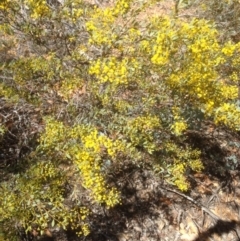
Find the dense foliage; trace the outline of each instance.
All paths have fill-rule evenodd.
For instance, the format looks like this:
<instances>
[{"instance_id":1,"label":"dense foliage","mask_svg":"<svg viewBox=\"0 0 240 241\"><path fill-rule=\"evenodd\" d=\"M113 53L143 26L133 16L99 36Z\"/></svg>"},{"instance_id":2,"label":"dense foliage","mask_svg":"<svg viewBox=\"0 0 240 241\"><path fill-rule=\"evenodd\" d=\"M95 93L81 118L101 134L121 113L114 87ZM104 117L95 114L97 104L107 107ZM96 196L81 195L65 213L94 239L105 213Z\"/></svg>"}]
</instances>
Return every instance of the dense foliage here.
<instances>
[{"instance_id":1,"label":"dense foliage","mask_svg":"<svg viewBox=\"0 0 240 241\"><path fill-rule=\"evenodd\" d=\"M229 36L222 37L218 29L219 25L203 18L179 19L178 15L181 1L176 1L175 12L172 16L148 16L147 12L158 3L153 0L140 1L128 0L117 0L107 4L92 4L82 0L67 0L52 6L44 0L0 0L0 29L1 38L0 55L0 96L17 113L19 105L26 105L37 113L39 129L18 138L17 145L21 142L22 146L30 146L19 159L17 163L10 163L13 169L25 162L25 167L12 172L1 180L0 215L1 230L4 240L11 240L18 228L22 228L27 232L37 232L42 235L49 227L75 230L80 235L88 235L91 230L88 225L88 216L91 212L91 205L79 196L75 196L76 187L90 198L90 202L110 208L121 204L121 194L112 183L108 181L108 173L126 163L151 167L157 175L161 174L169 182L184 192L190 188L186 172L193 171L200 171L204 169L201 159L201 152L184 142L186 134L190 131L199 130L206 120L236 131L240 131L240 110L238 101L239 97L240 43L232 41ZM0 126L1 142L12 130L4 117ZM240 5L236 0L223 3L228 7ZM13 119L13 125L21 122L22 113L18 113L18 119ZM6 162L2 168L6 171L10 164ZM31 137L31 143L25 141Z\"/></svg>"}]
</instances>

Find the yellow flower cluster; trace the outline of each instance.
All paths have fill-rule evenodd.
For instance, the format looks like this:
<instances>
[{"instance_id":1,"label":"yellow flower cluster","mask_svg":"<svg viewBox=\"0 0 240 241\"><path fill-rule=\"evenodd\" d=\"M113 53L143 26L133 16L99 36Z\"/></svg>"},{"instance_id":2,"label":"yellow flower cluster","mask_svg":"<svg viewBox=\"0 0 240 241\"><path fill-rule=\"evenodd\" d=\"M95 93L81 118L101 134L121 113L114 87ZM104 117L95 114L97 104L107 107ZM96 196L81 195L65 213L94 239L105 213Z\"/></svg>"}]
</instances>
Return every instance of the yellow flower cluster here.
<instances>
[{"instance_id":1,"label":"yellow flower cluster","mask_svg":"<svg viewBox=\"0 0 240 241\"><path fill-rule=\"evenodd\" d=\"M231 81L234 81L232 82L237 83L239 80L239 76L237 75L239 75L238 71L233 71L231 75L229 76Z\"/></svg>"},{"instance_id":2,"label":"yellow flower cluster","mask_svg":"<svg viewBox=\"0 0 240 241\"><path fill-rule=\"evenodd\" d=\"M216 36L216 31L211 29L204 21L199 21L195 20L190 24L183 24L180 29L176 35L181 36L186 36L184 41L187 46L185 50L183 65L183 67L176 70L169 76L168 82L172 88L179 88L180 93L189 94L192 96L198 96L200 101L204 102L209 100L209 93L214 93L215 89L215 82L214 82L217 77L217 73L215 69L216 64L222 61L218 53L219 49Z\"/></svg>"},{"instance_id":3,"label":"yellow flower cluster","mask_svg":"<svg viewBox=\"0 0 240 241\"><path fill-rule=\"evenodd\" d=\"M175 143L171 142L167 142L163 144L163 149L166 154L166 158L171 159L172 163L172 164L167 167L168 171L171 175L169 179L172 182L181 190L186 192L189 188L189 184L188 182L185 174L187 169L189 168L195 171L200 171L203 169L203 165L200 159L200 151L191 149L192 148L187 147L183 149L183 148L176 145Z\"/></svg>"},{"instance_id":4,"label":"yellow flower cluster","mask_svg":"<svg viewBox=\"0 0 240 241\"><path fill-rule=\"evenodd\" d=\"M63 97L64 100L67 101L71 100L73 98L74 94L78 92L78 91L82 89L83 85L83 81L82 79L74 78L72 79L68 79L64 81L61 82L61 84L60 88L57 88L57 93L58 91L59 96Z\"/></svg>"},{"instance_id":5,"label":"yellow flower cluster","mask_svg":"<svg viewBox=\"0 0 240 241\"><path fill-rule=\"evenodd\" d=\"M160 75L166 75L165 82L180 98L187 96L191 99L191 105L197 108L200 106L205 115L214 117L216 123L221 123L235 129L239 129L238 122L239 111L236 105L227 102L236 100L238 96L238 89L237 84L239 80L239 74L238 70L240 66L240 60L239 56L240 48L240 44L234 44L229 42L222 46L218 42L217 33L216 29L212 28L206 20L193 19L190 23L178 22L176 19L173 24L169 19L164 18L158 21L161 26L161 31L159 31L152 50L154 53L151 59L151 62L162 67L156 70ZM185 120L179 116L174 115L174 122L170 128L176 136L180 135L188 128ZM225 65L230 68L230 75L227 81L222 81L218 79L222 77L218 69ZM175 63L179 60L178 64Z\"/></svg>"},{"instance_id":6,"label":"yellow flower cluster","mask_svg":"<svg viewBox=\"0 0 240 241\"><path fill-rule=\"evenodd\" d=\"M95 129L92 131L87 135L82 137L82 143L83 143L85 148L90 150L92 154L104 154L102 153L106 150L109 156L110 156L113 158L115 158L118 151L122 151L124 149L124 145L118 140L114 141L109 138L103 134L99 135L98 131Z\"/></svg>"},{"instance_id":7,"label":"yellow flower cluster","mask_svg":"<svg viewBox=\"0 0 240 241\"><path fill-rule=\"evenodd\" d=\"M89 74L94 75L96 76L99 81L99 83L104 83L108 82L114 84L112 85L117 86L121 84L127 84L129 80L128 80L131 73L130 70L132 68L138 68L138 63L136 60L132 60L127 58L125 58L120 61L115 58L116 57L112 57L104 61L99 59L96 61L92 62L90 67L89 70Z\"/></svg>"},{"instance_id":8,"label":"yellow flower cluster","mask_svg":"<svg viewBox=\"0 0 240 241\"><path fill-rule=\"evenodd\" d=\"M184 163L178 163L174 164L172 169L171 172L171 173L175 180L174 179L174 184L183 192L188 190L189 188L189 184L184 174L186 170L186 164Z\"/></svg>"},{"instance_id":9,"label":"yellow flower cluster","mask_svg":"<svg viewBox=\"0 0 240 241\"><path fill-rule=\"evenodd\" d=\"M182 121L178 120L180 121L175 121L171 127L171 129L176 136L179 136L183 134L183 133L187 128L188 127L185 121L183 119Z\"/></svg>"},{"instance_id":10,"label":"yellow flower cluster","mask_svg":"<svg viewBox=\"0 0 240 241\"><path fill-rule=\"evenodd\" d=\"M62 12L63 16L66 16L66 20L71 20L75 23L83 14L84 13L83 4L83 0L70 0L72 1L68 1L64 2Z\"/></svg>"},{"instance_id":11,"label":"yellow flower cluster","mask_svg":"<svg viewBox=\"0 0 240 241\"><path fill-rule=\"evenodd\" d=\"M87 236L90 232L89 226L86 222L86 218L89 216L90 212L88 208L84 207L80 207L76 206L71 209L66 210L65 217L65 223L63 220L63 227L65 230L70 223L71 228L77 230L81 229L81 231L79 231L76 233L78 236L82 235Z\"/></svg>"},{"instance_id":12,"label":"yellow flower cluster","mask_svg":"<svg viewBox=\"0 0 240 241\"><path fill-rule=\"evenodd\" d=\"M140 43L140 49L142 49L145 53L150 54L151 52L151 45L149 41L147 40L142 40Z\"/></svg>"},{"instance_id":13,"label":"yellow flower cluster","mask_svg":"<svg viewBox=\"0 0 240 241\"><path fill-rule=\"evenodd\" d=\"M120 24L119 23L123 21L122 17L130 11L133 0L118 0L113 3L113 6L102 8L95 8L92 14L90 19L85 24L87 30L90 34L89 43L91 44L112 46L116 41L119 36L119 28ZM132 40L136 38L139 34L139 31L134 28L131 28L127 30L128 34L124 34L123 37L129 35Z\"/></svg>"},{"instance_id":14,"label":"yellow flower cluster","mask_svg":"<svg viewBox=\"0 0 240 241\"><path fill-rule=\"evenodd\" d=\"M31 16L33 19L37 19L43 16L45 16L49 14L50 13L50 9L47 4L46 0L40 0L36 1L32 0L26 0L26 3L29 7L32 13L31 12Z\"/></svg>"},{"instance_id":15,"label":"yellow flower cluster","mask_svg":"<svg viewBox=\"0 0 240 241\"><path fill-rule=\"evenodd\" d=\"M187 50L188 48L190 54L194 56L196 58L195 62L202 58L200 53L207 54L214 53L219 50L219 45L217 39L217 35L218 33L216 29L210 26L208 22L203 19L194 19L189 23L182 23L182 24L179 30L180 30L181 37L186 36L187 36L186 40L185 40L187 44Z\"/></svg>"},{"instance_id":16,"label":"yellow flower cluster","mask_svg":"<svg viewBox=\"0 0 240 241\"><path fill-rule=\"evenodd\" d=\"M82 234L87 234L88 226L86 223L86 218L89 214L89 209L84 207L74 206L68 206L63 203L64 187L66 183L66 176L62 169L51 160L46 161L38 160L38 162L31 164L28 170L22 175L15 176L16 185L10 190L6 182L1 182L1 190L4 195L0 199L0 207L1 221L7 218L7 219L11 220L16 218L25 230L26 232L34 230L33 228L39 231L42 235L50 223L53 228L57 226L63 228L82 229ZM16 189L19 192L15 192Z\"/></svg>"},{"instance_id":17,"label":"yellow flower cluster","mask_svg":"<svg viewBox=\"0 0 240 241\"><path fill-rule=\"evenodd\" d=\"M17 102L19 100L19 96L17 92L12 88L3 83L0 83L0 95L5 97L5 98L10 100L14 102Z\"/></svg>"},{"instance_id":18,"label":"yellow flower cluster","mask_svg":"<svg viewBox=\"0 0 240 241\"><path fill-rule=\"evenodd\" d=\"M232 84L238 85L240 77L240 71L239 73L240 65L240 42L236 43L238 44L233 44L230 42L228 42L224 47L226 57L226 61L225 65L228 73L229 75L229 80L231 81L231 85Z\"/></svg>"},{"instance_id":19,"label":"yellow flower cluster","mask_svg":"<svg viewBox=\"0 0 240 241\"><path fill-rule=\"evenodd\" d=\"M218 101L223 98L216 91L218 74L216 70L216 66L224 62L217 39L217 32L206 21L194 19L189 23L180 22L176 20L173 23L169 18L164 18L158 21L161 26L161 31L159 31L156 41L153 44L153 51L154 53L151 59L152 63L162 66L157 72L162 75L167 73L166 84L179 95L192 97L193 102L191 103L197 107L201 104L205 104L211 100ZM176 129L182 130L185 129L185 125L182 121L176 125Z\"/></svg>"},{"instance_id":20,"label":"yellow flower cluster","mask_svg":"<svg viewBox=\"0 0 240 241\"><path fill-rule=\"evenodd\" d=\"M217 124L223 124L235 130L239 131L240 129L240 109L238 108L233 104L227 103L223 103L220 107L216 109L214 118L214 122Z\"/></svg>"},{"instance_id":21,"label":"yellow flower cluster","mask_svg":"<svg viewBox=\"0 0 240 241\"><path fill-rule=\"evenodd\" d=\"M0 10L8 10L8 9L10 6L11 0L4 0L0 2Z\"/></svg>"},{"instance_id":22,"label":"yellow flower cluster","mask_svg":"<svg viewBox=\"0 0 240 241\"><path fill-rule=\"evenodd\" d=\"M228 85L223 82L225 81L219 81L218 85L216 87L216 93L214 93L219 95L217 96L221 96L222 100L226 101L232 100L236 100L238 97L238 87L233 85ZM209 98L209 100L205 102L204 107L204 111L206 116L210 116L214 115L216 108L218 108L222 105L222 101L221 102L219 98L217 98L214 100L213 98ZM220 123L219 121L218 123ZM236 106L235 107L236 109ZM227 119L227 116L226 117Z\"/></svg>"},{"instance_id":23,"label":"yellow flower cluster","mask_svg":"<svg viewBox=\"0 0 240 241\"><path fill-rule=\"evenodd\" d=\"M154 141L154 133L157 129L161 127L160 119L156 116L138 116L138 117L132 119L132 120L128 121L127 125L125 128L125 132L130 139L132 144L135 146L143 146L150 153L152 153L156 148Z\"/></svg>"},{"instance_id":24,"label":"yellow flower cluster","mask_svg":"<svg viewBox=\"0 0 240 241\"><path fill-rule=\"evenodd\" d=\"M131 4L134 1L132 0L118 0L115 5L114 8L114 14L117 15L121 15L125 14L129 11Z\"/></svg>"},{"instance_id":25,"label":"yellow flower cluster","mask_svg":"<svg viewBox=\"0 0 240 241\"><path fill-rule=\"evenodd\" d=\"M91 35L89 39L89 43L92 44L101 45L103 44L110 45L115 41L117 36L116 35L113 30L111 26L112 26L116 18L114 15L113 9L110 7L103 9L97 9L99 8L94 9L94 13L92 15L90 20L86 22L85 26L87 30Z\"/></svg>"},{"instance_id":26,"label":"yellow flower cluster","mask_svg":"<svg viewBox=\"0 0 240 241\"><path fill-rule=\"evenodd\" d=\"M120 202L119 192L114 188L110 188L107 184L103 172L103 156L109 155L107 157L114 161L117 157L117 154L121 152L125 152L126 148L125 143L119 140L112 140L103 134L101 134L93 127L78 125L72 128L64 126L63 122L59 122L52 119L46 119L47 124L44 132L40 138L40 147L46 150L57 151L58 155L59 155L60 150L66 158L70 158L78 167L83 180L83 186L86 188L91 190L94 200L100 203L105 203L107 207L112 207Z\"/></svg>"},{"instance_id":27,"label":"yellow flower cluster","mask_svg":"<svg viewBox=\"0 0 240 241\"><path fill-rule=\"evenodd\" d=\"M221 92L221 96L223 96L225 100L234 100L238 98L238 88L237 86L223 85L220 88Z\"/></svg>"},{"instance_id":28,"label":"yellow flower cluster","mask_svg":"<svg viewBox=\"0 0 240 241\"><path fill-rule=\"evenodd\" d=\"M234 45L230 42L229 42L225 44L222 49L221 52L225 55L229 57L231 57L234 53L237 47L238 46Z\"/></svg>"},{"instance_id":29,"label":"yellow flower cluster","mask_svg":"<svg viewBox=\"0 0 240 241\"><path fill-rule=\"evenodd\" d=\"M40 144L41 148L46 149L50 149L50 150L58 148L58 147L66 138L66 129L63 123L55 120L51 118L46 118L45 121L46 122L45 131L41 136L39 142L40 140Z\"/></svg>"},{"instance_id":30,"label":"yellow flower cluster","mask_svg":"<svg viewBox=\"0 0 240 241\"><path fill-rule=\"evenodd\" d=\"M171 129L173 133L177 136L179 136L183 134L183 133L187 128L188 127L186 122L180 115L180 108L178 107L173 107L172 109L174 121L175 122L171 125Z\"/></svg>"},{"instance_id":31,"label":"yellow flower cluster","mask_svg":"<svg viewBox=\"0 0 240 241\"><path fill-rule=\"evenodd\" d=\"M70 8L66 3L63 7L62 10L62 16L61 14L62 19L66 19L68 21L73 21L71 22L76 23L79 19L84 13L83 9L81 7L80 2L78 7L78 4L73 4L77 1L75 0L71 2L73 3L72 4Z\"/></svg>"},{"instance_id":32,"label":"yellow flower cluster","mask_svg":"<svg viewBox=\"0 0 240 241\"><path fill-rule=\"evenodd\" d=\"M133 27L129 29L128 29L124 35L123 37L122 35L121 45L120 49L124 50L124 52L131 52L133 53L137 51L136 47L133 47L136 43L137 42L140 40L141 32L137 27ZM127 43L129 43L125 46L123 45Z\"/></svg>"},{"instance_id":33,"label":"yellow flower cluster","mask_svg":"<svg viewBox=\"0 0 240 241\"><path fill-rule=\"evenodd\" d=\"M141 129L145 131L150 131L156 128L160 127L160 121L158 117L156 116L139 116L137 117L131 121L130 120L130 125L134 128Z\"/></svg>"},{"instance_id":34,"label":"yellow flower cluster","mask_svg":"<svg viewBox=\"0 0 240 241\"><path fill-rule=\"evenodd\" d=\"M101 144L100 138L102 137L91 140L91 136L92 138L96 137L96 132L90 134L84 138L84 148L86 151L79 150L75 156L76 160L75 160L81 172L81 174L84 180L83 186L88 189L92 191L94 199L100 203L105 203L108 207L112 207L118 203L119 203L120 199L118 191L114 188L109 188L107 185L103 175L101 172L101 161L102 163L101 157L101 153L104 146L108 146L107 150L108 154L114 156L116 149L121 147L117 146L113 147L114 146L107 137Z\"/></svg>"},{"instance_id":35,"label":"yellow flower cluster","mask_svg":"<svg viewBox=\"0 0 240 241\"><path fill-rule=\"evenodd\" d=\"M114 104L114 106L118 112L122 113L123 114L127 112L130 107L131 109L131 106L127 101L123 100L116 100Z\"/></svg>"},{"instance_id":36,"label":"yellow flower cluster","mask_svg":"<svg viewBox=\"0 0 240 241\"><path fill-rule=\"evenodd\" d=\"M81 228L83 235L86 236L89 234L90 234L90 230L88 225L86 224L84 225L82 225Z\"/></svg>"},{"instance_id":37,"label":"yellow flower cluster","mask_svg":"<svg viewBox=\"0 0 240 241\"><path fill-rule=\"evenodd\" d=\"M158 33L155 44L153 47L153 50L154 54L151 59L152 63L155 64L159 65L163 65L167 64L170 56L170 51L169 40L173 38L175 33L173 32L175 31L169 31L170 28L171 30L171 23L169 19L167 17L166 19L162 19L161 24L161 31ZM146 42L145 40L145 44L147 48Z\"/></svg>"},{"instance_id":38,"label":"yellow flower cluster","mask_svg":"<svg viewBox=\"0 0 240 241\"><path fill-rule=\"evenodd\" d=\"M83 186L88 189L90 189L93 195L93 198L99 203L105 203L108 207L112 207L119 203L120 201L119 193L118 192L115 188L111 188L106 185L106 181L101 173L100 157L97 156L86 151L83 151L79 150L78 154L75 155L75 162L77 165L80 171L83 178Z\"/></svg>"},{"instance_id":39,"label":"yellow flower cluster","mask_svg":"<svg viewBox=\"0 0 240 241\"><path fill-rule=\"evenodd\" d=\"M215 107L215 105L214 101L210 100L204 105L204 109L207 117L207 115L210 116L211 116Z\"/></svg>"}]
</instances>

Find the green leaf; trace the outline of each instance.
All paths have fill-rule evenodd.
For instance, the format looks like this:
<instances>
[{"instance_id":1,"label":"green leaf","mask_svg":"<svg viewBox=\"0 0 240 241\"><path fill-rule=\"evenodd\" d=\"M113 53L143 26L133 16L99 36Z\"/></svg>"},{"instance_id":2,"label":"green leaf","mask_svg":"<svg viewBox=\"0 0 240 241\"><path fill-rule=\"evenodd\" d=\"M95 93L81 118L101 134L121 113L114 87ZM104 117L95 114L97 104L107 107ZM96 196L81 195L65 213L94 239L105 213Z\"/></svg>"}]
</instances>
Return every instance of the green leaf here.
<instances>
[{"instance_id":1,"label":"green leaf","mask_svg":"<svg viewBox=\"0 0 240 241\"><path fill-rule=\"evenodd\" d=\"M55 225L55 220L53 219L51 223L51 226L54 227Z\"/></svg>"}]
</instances>

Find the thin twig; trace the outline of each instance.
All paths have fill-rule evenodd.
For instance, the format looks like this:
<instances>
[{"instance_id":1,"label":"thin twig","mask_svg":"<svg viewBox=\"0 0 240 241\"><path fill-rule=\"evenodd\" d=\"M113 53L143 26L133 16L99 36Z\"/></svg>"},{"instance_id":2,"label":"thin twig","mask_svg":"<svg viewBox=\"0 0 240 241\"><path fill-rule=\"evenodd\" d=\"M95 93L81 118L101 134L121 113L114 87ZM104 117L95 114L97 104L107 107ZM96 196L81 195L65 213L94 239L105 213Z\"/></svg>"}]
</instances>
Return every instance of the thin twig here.
<instances>
[{"instance_id":1,"label":"thin twig","mask_svg":"<svg viewBox=\"0 0 240 241\"><path fill-rule=\"evenodd\" d=\"M197 206L201 208L202 210L203 211L211 216L214 220L219 221L217 220L221 220L221 218L215 214L206 207L200 203L199 203L192 198L182 193L172 189L165 187L161 187L161 188L174 193L179 195L180 196L181 196L193 203Z\"/></svg>"}]
</instances>

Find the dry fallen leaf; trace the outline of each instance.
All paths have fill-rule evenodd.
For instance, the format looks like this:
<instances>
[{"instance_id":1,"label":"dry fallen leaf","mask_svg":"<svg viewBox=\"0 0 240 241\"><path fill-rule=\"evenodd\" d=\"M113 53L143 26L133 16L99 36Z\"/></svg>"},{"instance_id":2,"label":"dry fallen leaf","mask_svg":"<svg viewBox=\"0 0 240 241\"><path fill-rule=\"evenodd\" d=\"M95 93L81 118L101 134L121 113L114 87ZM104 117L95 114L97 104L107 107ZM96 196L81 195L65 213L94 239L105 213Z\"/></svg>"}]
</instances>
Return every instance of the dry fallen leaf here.
<instances>
[{"instance_id":1,"label":"dry fallen leaf","mask_svg":"<svg viewBox=\"0 0 240 241\"><path fill-rule=\"evenodd\" d=\"M198 234L199 233L198 229L196 225L190 217L187 217L186 220L188 225L187 226L188 230L192 233L194 234Z\"/></svg>"},{"instance_id":2,"label":"dry fallen leaf","mask_svg":"<svg viewBox=\"0 0 240 241\"><path fill-rule=\"evenodd\" d=\"M158 230L161 231L165 226L165 222L162 220L160 220L156 222L158 226Z\"/></svg>"},{"instance_id":3,"label":"dry fallen leaf","mask_svg":"<svg viewBox=\"0 0 240 241\"><path fill-rule=\"evenodd\" d=\"M180 239L183 241L192 241L196 239L198 235L196 234L184 234L180 236Z\"/></svg>"}]
</instances>

